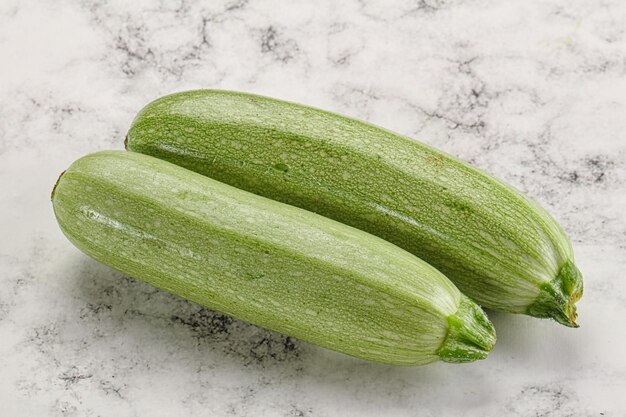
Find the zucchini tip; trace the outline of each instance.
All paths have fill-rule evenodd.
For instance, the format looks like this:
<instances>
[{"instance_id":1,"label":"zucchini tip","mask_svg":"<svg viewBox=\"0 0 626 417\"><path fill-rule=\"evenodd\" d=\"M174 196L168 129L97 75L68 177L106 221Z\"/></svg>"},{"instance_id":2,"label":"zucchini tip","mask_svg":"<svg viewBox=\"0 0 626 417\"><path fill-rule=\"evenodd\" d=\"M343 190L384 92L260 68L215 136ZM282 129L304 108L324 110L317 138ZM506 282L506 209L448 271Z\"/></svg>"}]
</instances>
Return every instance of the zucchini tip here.
<instances>
[{"instance_id":1,"label":"zucchini tip","mask_svg":"<svg viewBox=\"0 0 626 417\"><path fill-rule=\"evenodd\" d=\"M55 192L63 175L64 175L66 171L64 170L59 176L52 190L51 195L51 200L55 199L54 198Z\"/></svg>"}]
</instances>

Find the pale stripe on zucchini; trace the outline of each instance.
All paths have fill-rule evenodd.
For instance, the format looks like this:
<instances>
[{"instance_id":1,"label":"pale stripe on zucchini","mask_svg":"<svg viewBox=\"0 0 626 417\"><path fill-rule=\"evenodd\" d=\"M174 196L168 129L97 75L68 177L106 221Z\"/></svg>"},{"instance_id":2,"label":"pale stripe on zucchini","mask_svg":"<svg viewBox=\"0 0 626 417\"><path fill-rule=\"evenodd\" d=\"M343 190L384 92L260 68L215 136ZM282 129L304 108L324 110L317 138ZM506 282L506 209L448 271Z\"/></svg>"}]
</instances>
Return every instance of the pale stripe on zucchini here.
<instances>
[{"instance_id":1,"label":"pale stripe on zucchini","mask_svg":"<svg viewBox=\"0 0 626 417\"><path fill-rule=\"evenodd\" d=\"M503 311L552 318L567 326L576 326L576 302L582 294L582 278L574 263L570 242L555 220L539 205L512 187L457 159L418 142L369 124L317 109L254 95L224 91L202 90L176 94L159 99L145 107L135 119L127 137L127 149L158 157L256 194L307 209L382 237L427 261L445 274L466 294L484 306Z\"/></svg>"},{"instance_id":2,"label":"pale stripe on zucchini","mask_svg":"<svg viewBox=\"0 0 626 417\"><path fill-rule=\"evenodd\" d=\"M413 255L375 236L307 211L243 191L158 159L132 152L109 151L92 154L78 160L60 177L52 196L54 210L61 229L77 247L92 257L124 273L200 304L266 328L357 357L390 364L419 365L441 360L449 362L468 362L485 358L495 342L494 329L482 310L438 271Z\"/></svg>"}]
</instances>

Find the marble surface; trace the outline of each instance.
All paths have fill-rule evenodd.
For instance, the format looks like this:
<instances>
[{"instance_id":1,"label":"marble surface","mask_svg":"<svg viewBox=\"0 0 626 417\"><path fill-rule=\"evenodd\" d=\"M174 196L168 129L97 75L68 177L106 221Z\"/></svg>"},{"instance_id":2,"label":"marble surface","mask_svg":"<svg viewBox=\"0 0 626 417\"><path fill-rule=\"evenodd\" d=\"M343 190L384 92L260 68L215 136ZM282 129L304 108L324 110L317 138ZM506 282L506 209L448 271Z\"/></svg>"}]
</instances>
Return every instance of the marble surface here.
<instances>
[{"instance_id":1,"label":"marble surface","mask_svg":"<svg viewBox=\"0 0 626 417\"><path fill-rule=\"evenodd\" d=\"M626 410L626 3L622 0L583 1L405 0L231 1L38 1L4 0L0 4L0 344L0 402L3 416L448 416L625 416ZM465 365L437 364L420 368L400 368L367 363L287 338L217 314L121 275L83 255L66 240L56 225L48 196L58 175L75 159L91 151L122 147L123 137L135 113L150 100L167 93L201 87L244 90L300 102L358 117L437 146L501 177L533 196L550 210L571 236L579 265L585 275L585 295L579 305L581 328L572 330L550 322L490 312L500 341L486 361Z\"/></svg>"}]
</instances>

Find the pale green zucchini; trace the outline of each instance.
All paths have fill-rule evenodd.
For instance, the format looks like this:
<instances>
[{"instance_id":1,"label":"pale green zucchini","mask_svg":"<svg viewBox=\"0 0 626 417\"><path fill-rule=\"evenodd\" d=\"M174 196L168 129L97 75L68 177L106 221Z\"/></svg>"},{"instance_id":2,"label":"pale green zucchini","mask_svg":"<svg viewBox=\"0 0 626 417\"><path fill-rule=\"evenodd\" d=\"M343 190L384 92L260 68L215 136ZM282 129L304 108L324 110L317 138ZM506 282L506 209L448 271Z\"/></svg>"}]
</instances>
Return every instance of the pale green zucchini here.
<instances>
[{"instance_id":1,"label":"pale green zucchini","mask_svg":"<svg viewBox=\"0 0 626 417\"><path fill-rule=\"evenodd\" d=\"M445 274L466 294L482 305L496 310L553 318L566 326L576 326L576 301L582 296L582 277L574 264L571 244L561 228L544 209L514 188L455 158L415 141L372 125L321 110L255 95L222 91L203 90L179 93L156 100L143 109L134 120L127 137L127 149L158 157L245 190L318 213L384 238L427 261Z\"/></svg>"},{"instance_id":2,"label":"pale green zucchini","mask_svg":"<svg viewBox=\"0 0 626 417\"><path fill-rule=\"evenodd\" d=\"M61 229L73 244L92 257L124 273L190 300L260 326L357 357L390 364L419 365L436 361L467 362L485 358L495 342L495 332L484 311L464 295L441 273L415 256L375 236L307 211L246 192L161 160L132 152L111 151L92 154L78 160L60 177L52 196L54 210Z\"/></svg>"}]
</instances>

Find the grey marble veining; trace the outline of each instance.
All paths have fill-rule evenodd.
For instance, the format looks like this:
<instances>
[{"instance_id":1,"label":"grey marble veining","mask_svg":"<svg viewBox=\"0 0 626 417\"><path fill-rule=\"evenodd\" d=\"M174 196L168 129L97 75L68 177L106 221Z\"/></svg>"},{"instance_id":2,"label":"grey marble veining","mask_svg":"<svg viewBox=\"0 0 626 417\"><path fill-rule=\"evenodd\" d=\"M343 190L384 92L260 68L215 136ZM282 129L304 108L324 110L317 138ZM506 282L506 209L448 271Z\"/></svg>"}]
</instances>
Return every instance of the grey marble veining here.
<instances>
[{"instance_id":1,"label":"grey marble veining","mask_svg":"<svg viewBox=\"0 0 626 417\"><path fill-rule=\"evenodd\" d=\"M264 1L33 1L3 0L0 4L0 352L0 414L10 416L338 416L626 416L626 205L626 5L623 1L369 0L294 2ZM308 104L364 119L429 143L485 169L525 191L548 208L571 236L580 268L585 274L585 294L579 306L581 328L574 330L526 317L489 313L498 331L498 344L486 361L460 366L437 364L420 368L388 367L353 359L225 317L121 275L83 255L66 240L57 227L48 197L57 176L75 159L91 151L123 147L123 138L135 113L150 100L170 92L203 87L244 90Z\"/></svg>"}]
</instances>

